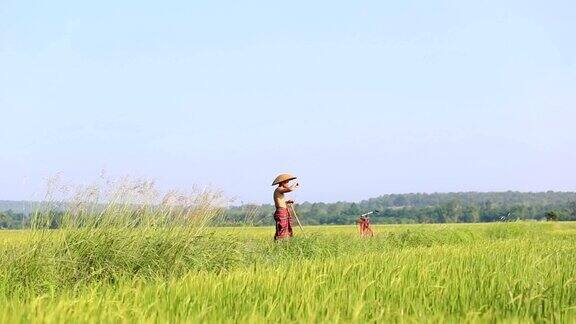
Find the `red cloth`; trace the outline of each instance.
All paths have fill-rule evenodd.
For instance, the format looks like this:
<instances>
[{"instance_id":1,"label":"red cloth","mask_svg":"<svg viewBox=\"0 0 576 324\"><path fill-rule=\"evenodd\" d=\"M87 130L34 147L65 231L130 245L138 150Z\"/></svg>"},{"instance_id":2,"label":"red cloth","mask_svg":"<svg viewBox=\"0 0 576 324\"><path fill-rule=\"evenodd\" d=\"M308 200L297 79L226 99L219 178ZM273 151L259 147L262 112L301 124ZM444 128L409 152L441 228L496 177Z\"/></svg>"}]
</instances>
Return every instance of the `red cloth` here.
<instances>
[{"instance_id":1,"label":"red cloth","mask_svg":"<svg viewBox=\"0 0 576 324\"><path fill-rule=\"evenodd\" d=\"M358 222L362 233L364 233L365 230L367 226L367 222L366 218L362 217L361 217Z\"/></svg>"},{"instance_id":2,"label":"red cloth","mask_svg":"<svg viewBox=\"0 0 576 324\"><path fill-rule=\"evenodd\" d=\"M277 208L277 209L274 215L274 219L276 223L276 230L274 239L277 240L291 237L293 236L293 232L291 224L292 218L290 211L286 208Z\"/></svg>"},{"instance_id":3,"label":"red cloth","mask_svg":"<svg viewBox=\"0 0 576 324\"><path fill-rule=\"evenodd\" d=\"M374 235L373 232L370 227L370 220L367 216L363 222L362 236L372 236Z\"/></svg>"},{"instance_id":4,"label":"red cloth","mask_svg":"<svg viewBox=\"0 0 576 324\"><path fill-rule=\"evenodd\" d=\"M359 225L360 229L360 233L362 237L363 236L368 235L369 232L371 232L370 225L370 219L367 217L360 217L358 221L357 221Z\"/></svg>"}]
</instances>

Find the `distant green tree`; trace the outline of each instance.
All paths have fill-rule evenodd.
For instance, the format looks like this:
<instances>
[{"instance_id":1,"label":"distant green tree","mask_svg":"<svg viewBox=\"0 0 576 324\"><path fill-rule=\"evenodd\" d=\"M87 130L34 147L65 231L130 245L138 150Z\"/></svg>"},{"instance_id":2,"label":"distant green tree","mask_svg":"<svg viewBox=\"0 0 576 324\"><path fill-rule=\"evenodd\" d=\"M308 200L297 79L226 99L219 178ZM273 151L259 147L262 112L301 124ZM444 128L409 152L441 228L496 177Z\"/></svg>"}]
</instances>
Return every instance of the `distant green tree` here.
<instances>
[{"instance_id":1,"label":"distant green tree","mask_svg":"<svg viewBox=\"0 0 576 324\"><path fill-rule=\"evenodd\" d=\"M5 213L0 213L0 229L4 229L9 228L9 227L11 220L7 214Z\"/></svg>"},{"instance_id":2,"label":"distant green tree","mask_svg":"<svg viewBox=\"0 0 576 324\"><path fill-rule=\"evenodd\" d=\"M546 220L549 221L558 221L559 219L559 215L557 211L549 211L545 213Z\"/></svg>"},{"instance_id":3,"label":"distant green tree","mask_svg":"<svg viewBox=\"0 0 576 324\"><path fill-rule=\"evenodd\" d=\"M480 218L480 210L475 206L471 206L470 211L470 221L473 223L475 223L479 222Z\"/></svg>"},{"instance_id":4,"label":"distant green tree","mask_svg":"<svg viewBox=\"0 0 576 324\"><path fill-rule=\"evenodd\" d=\"M441 208L442 222L447 223L457 223L461 217L462 207L459 201L455 199L442 206Z\"/></svg>"},{"instance_id":5,"label":"distant green tree","mask_svg":"<svg viewBox=\"0 0 576 324\"><path fill-rule=\"evenodd\" d=\"M393 200L393 205L397 207L407 206L407 201L408 200L406 195L397 195Z\"/></svg>"},{"instance_id":6,"label":"distant green tree","mask_svg":"<svg viewBox=\"0 0 576 324\"><path fill-rule=\"evenodd\" d=\"M310 216L317 217L323 217L327 216L327 209L324 203L313 203L311 207L309 212L308 212Z\"/></svg>"},{"instance_id":7,"label":"distant green tree","mask_svg":"<svg viewBox=\"0 0 576 324\"><path fill-rule=\"evenodd\" d=\"M576 218L576 201L572 201L568 203L568 207L569 215L573 217L574 218Z\"/></svg>"},{"instance_id":8,"label":"distant green tree","mask_svg":"<svg viewBox=\"0 0 576 324\"><path fill-rule=\"evenodd\" d=\"M510 212L510 217L514 219L521 219L523 220L527 218L526 215L527 217L526 207L522 205L516 205L511 208L509 214Z\"/></svg>"},{"instance_id":9,"label":"distant green tree","mask_svg":"<svg viewBox=\"0 0 576 324\"><path fill-rule=\"evenodd\" d=\"M346 214L351 216L360 215L361 213L360 209L359 208L356 203L352 203L348 209L347 208Z\"/></svg>"},{"instance_id":10,"label":"distant green tree","mask_svg":"<svg viewBox=\"0 0 576 324\"><path fill-rule=\"evenodd\" d=\"M418 222L421 223L432 223L433 221L433 220L427 213L423 212L418 215Z\"/></svg>"}]
</instances>

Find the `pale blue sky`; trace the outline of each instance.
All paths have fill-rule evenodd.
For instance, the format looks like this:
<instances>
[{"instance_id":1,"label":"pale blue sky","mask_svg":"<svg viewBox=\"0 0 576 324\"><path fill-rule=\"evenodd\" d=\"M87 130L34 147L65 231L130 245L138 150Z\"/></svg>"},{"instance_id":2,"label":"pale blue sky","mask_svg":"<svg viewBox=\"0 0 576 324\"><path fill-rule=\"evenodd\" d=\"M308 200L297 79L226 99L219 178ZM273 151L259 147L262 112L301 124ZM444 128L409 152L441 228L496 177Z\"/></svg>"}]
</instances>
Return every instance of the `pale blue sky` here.
<instances>
[{"instance_id":1,"label":"pale blue sky","mask_svg":"<svg viewBox=\"0 0 576 324\"><path fill-rule=\"evenodd\" d=\"M576 131L576 4L572 1L212 1L159 1L154 4L140 1L32 1L0 0L0 171L0 199L27 199L39 196L44 178L61 171L71 182L87 183L97 178L103 169L111 176L129 175L153 178L164 188L185 188L195 184L211 184L246 202L269 202L271 191L270 183L278 172L289 171L301 176L302 189L296 199L315 201L359 200L387 193L510 190L576 190Z\"/></svg>"}]
</instances>

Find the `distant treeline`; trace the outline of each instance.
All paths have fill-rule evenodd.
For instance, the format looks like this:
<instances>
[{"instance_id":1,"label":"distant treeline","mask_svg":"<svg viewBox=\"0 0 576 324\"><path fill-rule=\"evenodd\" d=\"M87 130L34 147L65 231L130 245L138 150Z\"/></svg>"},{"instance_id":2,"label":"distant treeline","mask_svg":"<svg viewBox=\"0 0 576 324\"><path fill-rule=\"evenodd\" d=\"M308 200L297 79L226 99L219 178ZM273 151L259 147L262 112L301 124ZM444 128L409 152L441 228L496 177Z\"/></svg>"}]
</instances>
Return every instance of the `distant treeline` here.
<instances>
[{"instance_id":1,"label":"distant treeline","mask_svg":"<svg viewBox=\"0 0 576 324\"><path fill-rule=\"evenodd\" d=\"M381 211L372 216L372 223L463 223L526 220L539 220L550 218L551 212L557 220L576 220L576 192L547 192L531 193L509 191L482 193L477 192L418 194L394 194L382 196L355 203L344 202L330 203L313 203L305 202L296 206L296 210L303 223L311 225L330 224L353 224L359 215L366 212L376 210ZM261 226L273 224L274 205L255 205L247 204L237 207L229 207L217 221L217 225L230 226ZM0 201L0 228L18 229L28 227L30 223L30 214L42 204L31 202ZM55 209L63 210L61 206Z\"/></svg>"},{"instance_id":2,"label":"distant treeline","mask_svg":"<svg viewBox=\"0 0 576 324\"><path fill-rule=\"evenodd\" d=\"M554 212L560 220L576 220L576 192L540 192L536 193L510 192L492 192L484 193L474 192L452 193L436 193L396 194L386 195L355 203L342 202L332 203L311 203L307 202L297 205L296 210L302 221L310 225L323 224L353 224L359 215L368 211L379 210L372 218L372 223L463 223L526 220L530 219L539 220L547 218L547 213ZM223 224L234 225L240 224L261 225L273 225L272 214L274 210L274 205L244 205L239 207L229 208L223 220Z\"/></svg>"},{"instance_id":3,"label":"distant treeline","mask_svg":"<svg viewBox=\"0 0 576 324\"><path fill-rule=\"evenodd\" d=\"M36 210L40 209L45 210L49 204L54 210L61 211L64 207L60 204L51 204L29 201L10 201L0 200L0 229L18 229L30 227L31 216Z\"/></svg>"}]
</instances>

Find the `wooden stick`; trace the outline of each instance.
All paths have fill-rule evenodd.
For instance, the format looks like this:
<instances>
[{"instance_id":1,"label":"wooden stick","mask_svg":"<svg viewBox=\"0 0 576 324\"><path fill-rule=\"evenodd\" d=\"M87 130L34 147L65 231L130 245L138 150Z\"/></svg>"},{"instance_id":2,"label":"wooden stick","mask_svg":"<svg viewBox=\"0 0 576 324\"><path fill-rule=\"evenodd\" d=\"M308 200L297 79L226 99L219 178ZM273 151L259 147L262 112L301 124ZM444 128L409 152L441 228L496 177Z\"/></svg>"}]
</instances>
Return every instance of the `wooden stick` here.
<instances>
[{"instance_id":1,"label":"wooden stick","mask_svg":"<svg viewBox=\"0 0 576 324\"><path fill-rule=\"evenodd\" d=\"M303 233L304 235L305 233L303 227L301 224L301 223L297 215L293 206L293 204L290 204L290 206L292 210L294 217L295 217L300 228Z\"/></svg>"}]
</instances>

